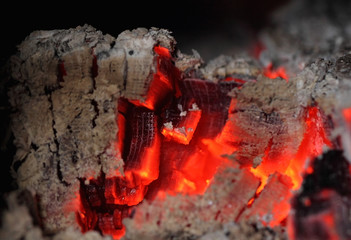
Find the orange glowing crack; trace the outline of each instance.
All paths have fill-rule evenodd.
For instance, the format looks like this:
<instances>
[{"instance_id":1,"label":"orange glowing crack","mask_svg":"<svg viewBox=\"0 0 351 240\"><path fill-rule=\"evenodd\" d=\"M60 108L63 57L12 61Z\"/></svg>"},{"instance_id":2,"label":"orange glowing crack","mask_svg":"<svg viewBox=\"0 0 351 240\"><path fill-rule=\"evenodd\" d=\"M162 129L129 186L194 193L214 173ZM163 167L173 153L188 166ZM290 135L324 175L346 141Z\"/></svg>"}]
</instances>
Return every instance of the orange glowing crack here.
<instances>
[{"instance_id":1,"label":"orange glowing crack","mask_svg":"<svg viewBox=\"0 0 351 240\"><path fill-rule=\"evenodd\" d=\"M260 184L256 191L256 194L259 194L263 189L266 186L270 173L267 173L267 170L264 168L262 168L262 165L256 168L252 167L250 169L251 173L252 173L261 180L260 183ZM266 148L264 152L264 156L262 158L262 162L264 162L269 161L268 157L272 147L273 143L273 139L270 139Z\"/></svg>"},{"instance_id":2,"label":"orange glowing crack","mask_svg":"<svg viewBox=\"0 0 351 240\"><path fill-rule=\"evenodd\" d=\"M254 174L256 177L260 179L260 184L256 191L256 194L258 194L263 190L267 183L269 175L268 175L264 172L259 169L260 168L255 168L251 167L250 170L250 172Z\"/></svg>"},{"instance_id":3,"label":"orange glowing crack","mask_svg":"<svg viewBox=\"0 0 351 240\"><path fill-rule=\"evenodd\" d=\"M172 91L173 87L168 78L164 74L160 72L156 72L153 76L153 80L151 81L147 95L144 100L128 100L132 103L137 106L142 106L147 108L151 110L155 110L155 108L158 102L165 97L168 93Z\"/></svg>"},{"instance_id":4,"label":"orange glowing crack","mask_svg":"<svg viewBox=\"0 0 351 240\"><path fill-rule=\"evenodd\" d=\"M228 82L229 82L233 81L237 83L242 84L246 83L246 81L238 78L230 77L227 77L221 81Z\"/></svg>"},{"instance_id":5,"label":"orange glowing crack","mask_svg":"<svg viewBox=\"0 0 351 240\"><path fill-rule=\"evenodd\" d=\"M254 197L252 198L248 201L247 206L250 207L253 203L255 199Z\"/></svg>"}]
</instances>

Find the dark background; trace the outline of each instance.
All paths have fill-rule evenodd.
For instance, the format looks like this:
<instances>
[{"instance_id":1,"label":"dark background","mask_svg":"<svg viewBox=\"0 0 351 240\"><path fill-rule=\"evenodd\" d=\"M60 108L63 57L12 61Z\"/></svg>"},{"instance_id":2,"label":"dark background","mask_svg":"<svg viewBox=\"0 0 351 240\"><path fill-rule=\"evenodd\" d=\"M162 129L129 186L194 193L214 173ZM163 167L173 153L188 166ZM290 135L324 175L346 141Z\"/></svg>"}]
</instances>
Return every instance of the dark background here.
<instances>
[{"instance_id":1,"label":"dark background","mask_svg":"<svg viewBox=\"0 0 351 240\"><path fill-rule=\"evenodd\" d=\"M15 51L16 46L28 35L35 30L47 30L73 28L79 25L89 24L106 34L110 34L115 37L122 31L139 27L151 27L166 28L172 31L181 48L187 38L191 40L198 40L214 32L225 37L233 33L232 28L243 27L246 31L254 33L266 24L272 11L289 1L287 0L210 0L140 1L129 0L125 1L116 0L114 1L86 1L82 3L59 1L47 1L43 3L37 3L32 1L20 2L14 1L2 6L0 11L1 41L5 41L1 45L2 52L1 56L2 60Z\"/></svg>"},{"instance_id":2,"label":"dark background","mask_svg":"<svg viewBox=\"0 0 351 240\"><path fill-rule=\"evenodd\" d=\"M179 49L188 54L193 48L198 50L206 61L218 54L225 54L227 49L235 46L239 47L254 39L259 30L269 23L269 18L274 10L287 3L288 0L211 0L146 1L120 1L116 0L111 2L97 1L87 1L83 3L59 1L47 1L43 3L38 3L31 1L22 2L18 1L6 2L0 8L0 28L1 32L0 43L0 64L1 70L9 57L16 52L16 46L22 42L32 31L74 28L80 25L88 24L105 33L117 37L119 33L127 29L133 29L139 27L155 27L169 29L177 41ZM7 192L14 188L9 171L11 162L15 149L12 143L13 139L9 130L9 117L10 111L7 100L6 89L11 83L2 70L0 85L0 162L0 174L2 178L1 193Z\"/></svg>"}]
</instances>

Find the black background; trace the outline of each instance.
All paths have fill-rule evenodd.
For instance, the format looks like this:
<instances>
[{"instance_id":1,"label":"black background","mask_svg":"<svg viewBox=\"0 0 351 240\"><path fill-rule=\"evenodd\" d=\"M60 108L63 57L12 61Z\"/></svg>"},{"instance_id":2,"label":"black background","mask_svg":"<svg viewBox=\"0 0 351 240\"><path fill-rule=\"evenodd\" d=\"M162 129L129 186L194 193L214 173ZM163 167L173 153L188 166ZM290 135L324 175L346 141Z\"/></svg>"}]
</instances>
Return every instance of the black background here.
<instances>
[{"instance_id":1,"label":"black background","mask_svg":"<svg viewBox=\"0 0 351 240\"><path fill-rule=\"evenodd\" d=\"M176 39L182 38L178 42L180 49L186 37L199 40L205 33L209 34L214 31L225 36L232 26L240 24L248 30L254 33L266 24L272 11L289 1L287 0L211 0L145 1L116 1L86 1L82 3L73 1L47 1L43 3L38 3L31 1L22 2L16 1L8 2L2 6L0 11L1 41L1 59L5 59L16 50L16 46L28 35L35 30L45 30L73 28L79 25L89 24L106 34L110 34L115 37L122 31L139 27L151 27L166 28L172 31Z\"/></svg>"}]
</instances>

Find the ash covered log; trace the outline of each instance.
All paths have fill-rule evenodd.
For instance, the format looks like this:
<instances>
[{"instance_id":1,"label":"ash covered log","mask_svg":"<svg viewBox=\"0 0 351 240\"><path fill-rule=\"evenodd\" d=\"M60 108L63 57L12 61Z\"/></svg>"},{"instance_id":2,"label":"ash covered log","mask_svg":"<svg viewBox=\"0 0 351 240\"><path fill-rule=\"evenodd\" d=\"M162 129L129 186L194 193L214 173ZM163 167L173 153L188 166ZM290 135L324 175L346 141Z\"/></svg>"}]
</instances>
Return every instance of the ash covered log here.
<instances>
[{"instance_id":1,"label":"ash covered log","mask_svg":"<svg viewBox=\"0 0 351 240\"><path fill-rule=\"evenodd\" d=\"M77 224L74 214L66 210L67 202L75 200L79 187L79 178L97 178L101 170L108 176L121 175L123 162L113 143L118 133L116 114L118 97L124 96L136 101L143 102L147 96L148 86L157 67L156 58L152 48L157 44L172 49L174 40L167 31L139 29L132 32L126 31L116 39L109 35L105 35L86 25L77 29L33 32L19 47L19 53L11 58L11 72L14 84L9 93L10 102L14 110L12 117L12 126L17 150L13 163L13 168L19 189L29 189L40 196L41 214L46 232L54 232Z\"/></svg>"},{"instance_id":2,"label":"ash covered log","mask_svg":"<svg viewBox=\"0 0 351 240\"><path fill-rule=\"evenodd\" d=\"M37 197L44 238L49 234L59 236L75 236L83 239L95 234L92 230L118 238L125 234L125 239L171 239L207 239L218 235L225 239L239 237L251 238L276 237L287 238L280 230L288 213L291 187L297 189L302 180L301 174L308 169L308 160L321 154L325 145L331 148L344 147L347 156L351 136L347 130L351 126L343 112L351 107L349 71L349 53L344 52L328 59L318 59L286 80L281 78L269 79L261 63L249 58L220 57L204 65L198 54L188 56L176 51L175 41L168 31L156 29L138 29L121 33L116 39L87 25L76 29L33 32L19 47L19 53L10 60L13 85L9 92L11 105L13 110L12 125L17 150L12 167L20 190L28 189ZM331 193L315 198L329 201L333 213L338 217L340 196ZM40 238L39 228L31 225L29 232L23 231L17 238ZM341 203L341 209L348 209L348 203ZM313 215L308 221L319 224ZM275 230L261 225L278 226Z\"/></svg>"}]
</instances>

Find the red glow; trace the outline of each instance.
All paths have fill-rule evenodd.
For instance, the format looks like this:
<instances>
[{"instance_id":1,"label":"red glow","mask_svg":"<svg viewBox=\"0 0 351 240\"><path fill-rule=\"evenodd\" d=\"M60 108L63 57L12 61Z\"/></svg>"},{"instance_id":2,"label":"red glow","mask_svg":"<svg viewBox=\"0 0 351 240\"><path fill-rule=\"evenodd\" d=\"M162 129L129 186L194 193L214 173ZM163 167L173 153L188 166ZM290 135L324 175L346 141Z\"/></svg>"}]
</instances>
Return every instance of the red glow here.
<instances>
[{"instance_id":1,"label":"red glow","mask_svg":"<svg viewBox=\"0 0 351 240\"><path fill-rule=\"evenodd\" d=\"M215 173L216 169L220 162L220 159L213 158L206 153L200 150L192 154L181 168L180 170L184 175L186 179L191 181L194 185L193 193L201 194L204 193L208 186L209 181L211 180Z\"/></svg>"},{"instance_id":2,"label":"red glow","mask_svg":"<svg viewBox=\"0 0 351 240\"><path fill-rule=\"evenodd\" d=\"M284 67L279 67L275 69L273 68L273 64L271 63L269 63L264 70L263 74L267 77L273 79L280 77L281 78L286 79L284 80L288 81L288 76Z\"/></svg>"},{"instance_id":3,"label":"red glow","mask_svg":"<svg viewBox=\"0 0 351 240\"><path fill-rule=\"evenodd\" d=\"M233 81L240 84L244 84L246 81L243 80L238 78L230 77L226 77L226 78L221 81L223 81L228 82Z\"/></svg>"},{"instance_id":4,"label":"red glow","mask_svg":"<svg viewBox=\"0 0 351 240\"><path fill-rule=\"evenodd\" d=\"M307 110L307 115L305 119L306 128L303 139L301 143L295 158L290 161L290 164L285 173L286 174L291 177L294 186L293 187L294 190L300 188L302 181L302 176L304 172L313 172L313 168L309 166L306 161L314 158L321 154L322 154L324 145L332 148L332 144L328 138L324 128L323 123L322 115L318 108L319 107L309 107Z\"/></svg>"},{"instance_id":5,"label":"red glow","mask_svg":"<svg viewBox=\"0 0 351 240\"><path fill-rule=\"evenodd\" d=\"M113 215L107 214L100 217L100 219L102 219L99 223L99 227L105 235L106 234L110 235L114 238L112 239L119 239L124 236L125 232L125 226L121 226L120 225L121 229L116 230L116 224L114 220L120 218L121 216L115 216L117 212L118 215L119 211L114 211Z\"/></svg>"},{"instance_id":6,"label":"red glow","mask_svg":"<svg viewBox=\"0 0 351 240\"><path fill-rule=\"evenodd\" d=\"M159 159L160 151L159 153L160 144L160 140L158 134L154 135L156 136L154 142L150 147L146 148L140 157L140 164L139 168L135 169L127 170L125 171L125 175L128 182L136 182L135 178L138 178L142 185L148 185L153 181L158 178L159 170Z\"/></svg>"},{"instance_id":7,"label":"red glow","mask_svg":"<svg viewBox=\"0 0 351 240\"><path fill-rule=\"evenodd\" d=\"M260 184L256 191L256 194L259 194L264 188L266 186L269 175L268 175L264 172L259 169L260 168L255 168L251 167L250 170L250 172L254 174L256 177L260 179Z\"/></svg>"},{"instance_id":8,"label":"red glow","mask_svg":"<svg viewBox=\"0 0 351 240\"><path fill-rule=\"evenodd\" d=\"M307 197L303 199L303 202L304 206L308 207L311 206L311 200Z\"/></svg>"},{"instance_id":9,"label":"red glow","mask_svg":"<svg viewBox=\"0 0 351 240\"><path fill-rule=\"evenodd\" d=\"M187 194L202 194L205 192L217 170L218 166L225 160L218 155L223 149L217 148L216 144L211 144L214 140L205 139L198 142L196 150L187 156L179 167L177 167L177 170L172 170L172 184L167 187L166 192L173 195L178 193ZM175 156L178 154L174 153L167 156Z\"/></svg>"},{"instance_id":10,"label":"red glow","mask_svg":"<svg viewBox=\"0 0 351 240\"><path fill-rule=\"evenodd\" d=\"M164 47L160 46L155 46L154 49L155 53L156 53L160 56L167 58L169 58L170 60L171 56L171 55L168 49Z\"/></svg>"},{"instance_id":11,"label":"red glow","mask_svg":"<svg viewBox=\"0 0 351 240\"><path fill-rule=\"evenodd\" d=\"M220 80L218 84L197 79L188 79L178 86L179 75L171 60L172 56L167 48L156 46L154 50L157 64L145 101L121 99L118 105L117 123L119 130L115 146L118 156L124 159L124 175L112 177L101 176L97 179L90 179L90 184L82 181L79 199L80 205L77 211L77 218L83 232L93 229L98 229L116 239L124 236L125 228L122 223L122 219L128 216L130 207L138 205L145 197L152 200L155 195L163 197L167 194L204 194L210 184L219 166L229 160L221 156L228 155L235 156L235 151L241 150L240 137L233 134L236 130L238 122L235 118L236 99L230 99L223 89L236 87L240 88L246 81L231 77ZM274 156L274 137L268 141L259 166L255 168L241 163L243 167L247 167L261 182L254 197L248 201L249 211L244 217L252 217L259 216L264 224L272 227L280 224L286 217L290 209L291 189L296 190L301 186L303 173L313 173L313 168L309 166L308 160L322 153L324 145L332 147L323 125L323 117L318 107L307 107L304 118L305 132L297 152L290 153L290 149L279 149L279 152L289 152L285 155ZM271 63L263 72L267 77L274 78L280 77L289 80L283 67L274 69ZM351 109L343 112L346 120L351 122ZM219 129L211 135L207 135L211 129ZM200 106L192 107L195 99ZM109 211L99 212L105 208ZM306 205L310 204L306 199ZM271 218L267 219L268 214Z\"/></svg>"},{"instance_id":12,"label":"red glow","mask_svg":"<svg viewBox=\"0 0 351 240\"><path fill-rule=\"evenodd\" d=\"M247 204L249 208L251 205L252 205L255 199L256 198L251 198L248 202Z\"/></svg>"},{"instance_id":13,"label":"red glow","mask_svg":"<svg viewBox=\"0 0 351 240\"><path fill-rule=\"evenodd\" d=\"M351 127L351 108L346 108L348 109L344 109L342 113L343 113L344 118L348 125Z\"/></svg>"},{"instance_id":14,"label":"red glow","mask_svg":"<svg viewBox=\"0 0 351 240\"><path fill-rule=\"evenodd\" d=\"M327 137L323 124L322 115L317 107L310 107L306 109L305 124L305 131L303 139L294 158L289 160L289 164L287 168L283 169L279 172L288 176L289 176L292 181L293 185L292 189L296 190L300 188L303 179L302 175L306 172L308 173L313 171L313 168L308 165L308 160L313 158L319 155L323 152L323 146L325 145L332 148L332 144ZM261 192L267 182L268 177L266 168L262 168L263 164L256 168L251 168L251 172L256 176L261 179L261 184L257 191L257 193ZM266 150L265 155L263 158L262 162L266 162L269 151Z\"/></svg>"},{"instance_id":15,"label":"red glow","mask_svg":"<svg viewBox=\"0 0 351 240\"><path fill-rule=\"evenodd\" d=\"M278 173L275 173L268 178L267 184L260 194L257 199L251 199L248 203L250 207L243 214L240 218L249 219L260 219L263 224L267 226L273 227L279 225L287 216L290 210L290 206L289 201L292 195L291 191L290 191L292 184L289 177L283 175Z\"/></svg>"}]
</instances>

